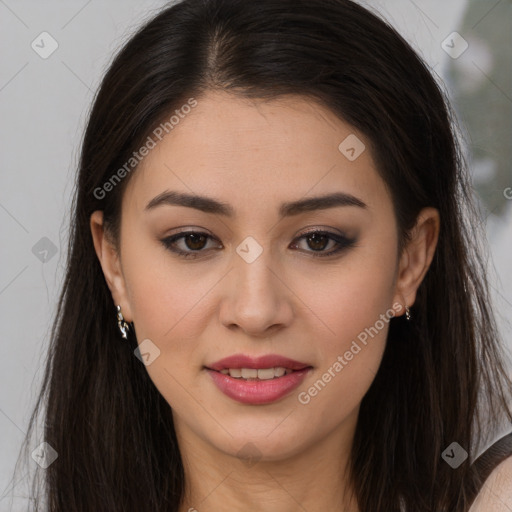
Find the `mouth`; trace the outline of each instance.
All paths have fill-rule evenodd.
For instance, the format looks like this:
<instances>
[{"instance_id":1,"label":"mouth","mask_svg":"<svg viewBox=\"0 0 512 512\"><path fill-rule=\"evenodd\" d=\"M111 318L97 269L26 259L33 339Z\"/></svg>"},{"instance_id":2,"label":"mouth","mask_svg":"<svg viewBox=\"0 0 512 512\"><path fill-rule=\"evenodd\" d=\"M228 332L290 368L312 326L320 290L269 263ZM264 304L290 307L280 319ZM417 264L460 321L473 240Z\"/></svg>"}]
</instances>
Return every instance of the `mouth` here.
<instances>
[{"instance_id":1,"label":"mouth","mask_svg":"<svg viewBox=\"0 0 512 512\"><path fill-rule=\"evenodd\" d=\"M296 371L304 370L313 366L284 356L274 354L270 354L257 357L253 357L242 354L235 354L208 365L204 367L209 370L213 370L237 379L254 380L269 380L282 377Z\"/></svg>"},{"instance_id":2,"label":"mouth","mask_svg":"<svg viewBox=\"0 0 512 512\"><path fill-rule=\"evenodd\" d=\"M251 381L271 380L279 378L292 373L311 368L311 366L305 366L299 369L294 369L282 367L258 368L224 368L220 370L215 370L211 368L205 367L206 369L218 372L224 375L227 375L233 378L242 380Z\"/></svg>"},{"instance_id":3,"label":"mouth","mask_svg":"<svg viewBox=\"0 0 512 512\"><path fill-rule=\"evenodd\" d=\"M251 405L264 404L274 402L291 393L291 391L300 385L313 368L311 365L277 355L270 355L254 358L243 355L234 355L204 367L219 390L230 398L238 402Z\"/></svg>"}]
</instances>

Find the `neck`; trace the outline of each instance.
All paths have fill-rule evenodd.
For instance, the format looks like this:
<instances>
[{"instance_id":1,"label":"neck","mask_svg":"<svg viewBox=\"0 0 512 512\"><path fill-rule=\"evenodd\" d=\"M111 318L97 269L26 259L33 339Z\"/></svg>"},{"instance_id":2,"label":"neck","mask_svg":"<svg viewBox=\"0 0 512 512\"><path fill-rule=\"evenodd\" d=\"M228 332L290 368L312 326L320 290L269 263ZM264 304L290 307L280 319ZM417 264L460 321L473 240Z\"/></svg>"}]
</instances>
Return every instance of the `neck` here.
<instances>
[{"instance_id":1,"label":"neck","mask_svg":"<svg viewBox=\"0 0 512 512\"><path fill-rule=\"evenodd\" d=\"M243 449L233 455L217 450L203 440L187 432L186 440L178 437L185 471L185 496L179 512L202 512L208 510L246 510L249 503L251 512L294 512L304 510L309 512L329 510L343 512L359 512L350 481L348 468L349 456L353 435L353 427L350 436L337 431L296 453L274 460L269 455L263 456L254 444L248 442Z\"/></svg>"}]
</instances>

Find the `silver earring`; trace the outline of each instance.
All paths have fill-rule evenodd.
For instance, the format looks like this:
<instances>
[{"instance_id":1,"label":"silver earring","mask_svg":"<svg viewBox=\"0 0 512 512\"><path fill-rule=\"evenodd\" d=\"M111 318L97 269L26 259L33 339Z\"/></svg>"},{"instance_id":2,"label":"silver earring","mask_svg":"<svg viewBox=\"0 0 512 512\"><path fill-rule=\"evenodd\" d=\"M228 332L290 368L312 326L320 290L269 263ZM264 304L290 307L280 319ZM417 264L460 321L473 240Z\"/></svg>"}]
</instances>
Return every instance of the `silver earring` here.
<instances>
[{"instance_id":1,"label":"silver earring","mask_svg":"<svg viewBox=\"0 0 512 512\"><path fill-rule=\"evenodd\" d=\"M118 327L121 333L122 338L124 339L128 339L128 333L130 329L130 328L127 322L125 321L123 316L121 312L121 308L120 305L117 305L117 317Z\"/></svg>"},{"instance_id":2,"label":"silver earring","mask_svg":"<svg viewBox=\"0 0 512 512\"><path fill-rule=\"evenodd\" d=\"M405 314L407 322L408 321L412 320L411 319L410 309L407 305L405 308L406 310Z\"/></svg>"}]
</instances>

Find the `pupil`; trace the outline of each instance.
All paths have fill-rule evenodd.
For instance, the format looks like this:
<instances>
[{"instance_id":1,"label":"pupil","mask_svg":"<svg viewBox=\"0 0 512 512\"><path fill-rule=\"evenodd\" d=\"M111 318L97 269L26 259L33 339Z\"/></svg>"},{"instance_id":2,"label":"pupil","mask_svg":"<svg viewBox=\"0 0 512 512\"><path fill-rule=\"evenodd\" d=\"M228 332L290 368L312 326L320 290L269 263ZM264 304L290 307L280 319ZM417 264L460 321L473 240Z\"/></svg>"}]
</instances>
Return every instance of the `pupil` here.
<instances>
[{"instance_id":1,"label":"pupil","mask_svg":"<svg viewBox=\"0 0 512 512\"><path fill-rule=\"evenodd\" d=\"M317 233L310 235L308 238L308 242L310 246L311 248L317 250L326 248L325 247L325 243L326 235ZM320 239L322 239L324 243L319 242ZM312 245L309 243L312 239L313 243Z\"/></svg>"},{"instance_id":2,"label":"pupil","mask_svg":"<svg viewBox=\"0 0 512 512\"><path fill-rule=\"evenodd\" d=\"M206 237L204 235L192 234L188 234L186 238L186 244L189 249L201 249L203 245L204 247L204 242ZM198 240L202 240L203 244L202 245L200 241L199 244L199 248L198 246L194 246L195 243L198 243ZM189 242L192 238L192 247Z\"/></svg>"}]
</instances>

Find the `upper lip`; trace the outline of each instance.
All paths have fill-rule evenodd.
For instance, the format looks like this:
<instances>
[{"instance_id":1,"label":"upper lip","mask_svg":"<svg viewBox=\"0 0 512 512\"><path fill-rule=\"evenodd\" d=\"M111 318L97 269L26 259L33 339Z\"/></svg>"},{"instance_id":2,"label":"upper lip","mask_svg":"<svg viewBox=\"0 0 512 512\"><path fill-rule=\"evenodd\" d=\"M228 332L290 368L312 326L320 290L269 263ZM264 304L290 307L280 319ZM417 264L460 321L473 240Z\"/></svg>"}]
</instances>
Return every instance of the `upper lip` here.
<instances>
[{"instance_id":1,"label":"upper lip","mask_svg":"<svg viewBox=\"0 0 512 512\"><path fill-rule=\"evenodd\" d=\"M276 367L282 367L294 370L299 370L312 366L277 354L270 354L257 357L252 357L242 354L236 354L217 361L205 367L207 368L218 371L225 369L245 368L256 369L262 369Z\"/></svg>"}]
</instances>

